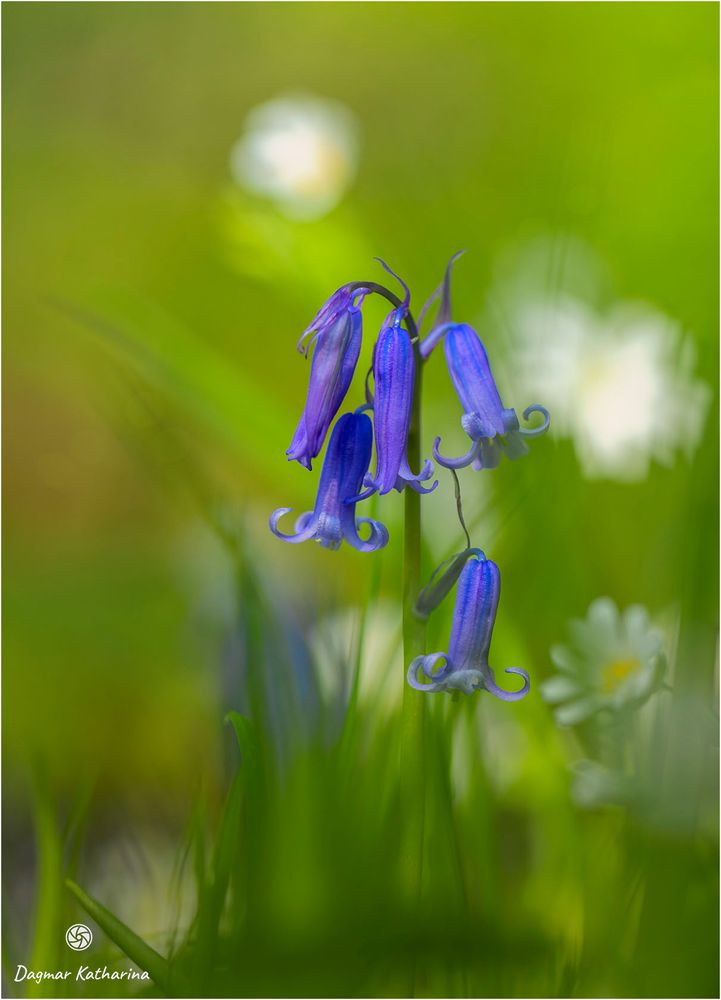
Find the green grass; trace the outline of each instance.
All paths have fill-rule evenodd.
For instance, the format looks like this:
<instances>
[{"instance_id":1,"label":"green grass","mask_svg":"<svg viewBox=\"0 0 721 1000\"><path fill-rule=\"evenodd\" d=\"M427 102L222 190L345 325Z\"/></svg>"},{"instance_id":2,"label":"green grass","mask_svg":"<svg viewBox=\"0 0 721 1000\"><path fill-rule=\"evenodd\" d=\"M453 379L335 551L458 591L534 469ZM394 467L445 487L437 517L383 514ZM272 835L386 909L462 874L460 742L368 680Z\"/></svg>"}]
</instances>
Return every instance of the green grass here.
<instances>
[{"instance_id":1,"label":"green grass","mask_svg":"<svg viewBox=\"0 0 721 1000\"><path fill-rule=\"evenodd\" d=\"M714 996L718 993L717 667L718 583L718 8L712 4L355 4L290 4L15 4L3 7L5 95L4 445L4 994L10 996L465 996L469 997ZM546 247L539 290L552 303L569 290L600 310L626 300L649 302L682 326L696 355L694 371L714 394L698 446L633 483L585 478L573 444L553 427L522 461L461 479L470 540L498 563L504 580L491 664L527 668L533 689L521 704L427 697L421 751L402 754L404 677L403 496L374 497L367 512L389 526L390 544L375 557L282 545L267 532L267 514L280 505L309 510L318 481L283 455L302 407L309 368L293 345L324 297L344 281L377 277L376 253L409 279L416 311L456 249L467 247L453 295L458 314L479 326L511 406L516 372L498 285L518 250ZM640 602L666 634L670 684L627 720L614 748L635 790L625 803L582 807L573 791L579 762L606 753L610 732L560 730L537 692L553 669L548 651L596 598L608 595L622 608ZM358 178L337 210L315 222L295 222L232 187L227 157L251 107L298 87L346 102L359 119ZM423 533L416 583L464 546L450 477L422 501ZM424 373L422 455L441 432L445 448L460 444L459 411L440 357ZM17 964L73 971L82 963L118 970L143 965L155 982L13 983ZM447 649L453 601L450 596L427 621L427 650ZM86 959L65 947L65 930L82 919L96 934ZM583 283L583 247L601 263L597 301ZM359 402L373 338L366 335L351 398ZM366 331L373 333L385 311L369 300Z\"/></svg>"},{"instance_id":2,"label":"green grass","mask_svg":"<svg viewBox=\"0 0 721 1000\"><path fill-rule=\"evenodd\" d=\"M707 768L712 736L702 711L695 724L710 738L679 772L661 746L686 734L688 708L679 693L660 693L643 709L651 723L646 766L637 765L645 794L627 808L578 809L571 802L565 761L575 751L538 700L512 707L479 699L434 698L425 724L425 780L409 787L424 790L426 819L420 895L407 881L402 860L415 803L409 810L400 779L400 716L397 708L378 725L384 706L350 700L344 719L322 700L315 727L304 727L294 708L298 673L274 651L274 688L256 689L252 719L234 712L227 719L236 741L236 760L223 806L216 814L201 801L183 853L195 876L197 907L190 927L172 949L151 947L83 889L83 863L63 888L67 865L47 792L38 795L37 830L40 865L32 963L40 967L57 963L62 930L71 920L88 918L100 943L92 962L125 968L118 951L152 976L155 996L465 996L712 995L715 987L716 858L709 818L709 777L694 783L685 774ZM277 640L282 625L249 564L238 562L239 593L254 622L247 634L249 661L262 671L263 648ZM54 984L44 984L43 995L77 995ZM344 667L349 678L363 656L352 651ZM95 988L74 985L80 995L96 996ZM132 995L116 985L107 995ZM248 676L249 689L263 680Z\"/></svg>"}]
</instances>

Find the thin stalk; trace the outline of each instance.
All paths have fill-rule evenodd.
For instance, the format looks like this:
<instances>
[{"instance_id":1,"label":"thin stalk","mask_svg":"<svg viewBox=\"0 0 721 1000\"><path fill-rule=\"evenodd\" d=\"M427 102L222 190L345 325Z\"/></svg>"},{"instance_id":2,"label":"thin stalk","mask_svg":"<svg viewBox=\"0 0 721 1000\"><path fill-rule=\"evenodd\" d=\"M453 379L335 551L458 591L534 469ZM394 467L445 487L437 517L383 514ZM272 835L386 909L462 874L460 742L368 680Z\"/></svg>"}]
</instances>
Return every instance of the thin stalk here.
<instances>
[{"instance_id":1,"label":"thin stalk","mask_svg":"<svg viewBox=\"0 0 721 1000\"><path fill-rule=\"evenodd\" d=\"M421 586L421 495L409 488L404 491L403 623L403 692L400 757L400 783L401 811L404 833L402 845L402 880L412 906L418 905L421 891L425 810L425 746L424 741L425 697L405 683L405 671L412 660L425 652L425 622L414 614L414 608ZM420 354L418 329L411 313L407 312L405 320L413 345L415 363L413 400L407 447L407 457L411 469L419 469L421 465L421 430L422 358ZM375 282L356 282L354 286L364 288L385 298L396 308L402 304L400 299L386 287Z\"/></svg>"},{"instance_id":2,"label":"thin stalk","mask_svg":"<svg viewBox=\"0 0 721 1000\"><path fill-rule=\"evenodd\" d=\"M424 739L425 699L423 694L412 689L405 681L405 671L413 659L425 652L425 623L414 614L414 607L422 585L421 572L421 495L407 487L404 493L403 622L403 658L404 664L400 764L400 786L403 823L406 834L403 846L403 877L414 905L419 901L421 891L425 806L425 743ZM416 337L414 343L415 367L415 382L407 451L410 467L415 470L421 466L421 412L422 362Z\"/></svg>"}]
</instances>

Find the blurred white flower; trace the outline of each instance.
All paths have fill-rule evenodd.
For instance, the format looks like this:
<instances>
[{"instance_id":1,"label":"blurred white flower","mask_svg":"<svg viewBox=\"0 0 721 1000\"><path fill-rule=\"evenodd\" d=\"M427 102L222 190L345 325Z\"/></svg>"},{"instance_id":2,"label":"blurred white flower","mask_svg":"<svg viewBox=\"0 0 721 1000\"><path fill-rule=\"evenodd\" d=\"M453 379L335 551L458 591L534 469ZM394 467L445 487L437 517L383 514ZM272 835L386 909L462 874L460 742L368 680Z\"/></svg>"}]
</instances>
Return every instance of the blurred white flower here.
<instances>
[{"instance_id":1,"label":"blurred white flower","mask_svg":"<svg viewBox=\"0 0 721 1000\"><path fill-rule=\"evenodd\" d=\"M231 151L230 162L232 176L239 185L256 194L270 198L285 215L299 219L314 219L326 214L339 202L355 174L358 150L358 131L355 117L349 109L339 102L307 95L287 95L260 105L249 113L244 132Z\"/></svg>"},{"instance_id":2,"label":"blurred white flower","mask_svg":"<svg viewBox=\"0 0 721 1000\"><path fill-rule=\"evenodd\" d=\"M632 801L637 791L632 781L621 773L588 759L583 759L575 763L571 768L572 774L571 796L580 807L590 809L612 804L617 805Z\"/></svg>"},{"instance_id":3,"label":"blurred white flower","mask_svg":"<svg viewBox=\"0 0 721 1000\"><path fill-rule=\"evenodd\" d=\"M651 459L670 466L679 448L690 458L700 438L710 395L709 386L694 378L695 354L691 339L683 338L676 322L647 306L621 304L602 317L582 302L566 296L553 302L540 300L523 303L514 312L514 324L518 337L514 358L523 392L543 400L552 413L552 425L558 434L573 438L582 470L588 478L601 477L634 480L645 478Z\"/></svg>"},{"instance_id":4,"label":"blurred white flower","mask_svg":"<svg viewBox=\"0 0 721 1000\"><path fill-rule=\"evenodd\" d=\"M665 667L661 634L650 627L647 611L639 605L631 606L621 615L613 601L608 598L599 598L591 604L585 620L574 620L569 624L572 646L556 646L551 651L551 658L560 672L540 685L543 699L556 705L555 718L560 725L576 725L602 709L618 710L626 706L641 704L656 690Z\"/></svg>"},{"instance_id":5,"label":"blurred white flower","mask_svg":"<svg viewBox=\"0 0 721 1000\"><path fill-rule=\"evenodd\" d=\"M368 705L381 714L394 712L401 704L405 681L401 635L401 609L396 603L380 600L367 609L362 651L360 660L358 696L360 703ZM342 699L351 688L358 647L361 614L357 608L345 608L321 618L311 630L309 644L317 671L319 684L325 700Z\"/></svg>"}]
</instances>

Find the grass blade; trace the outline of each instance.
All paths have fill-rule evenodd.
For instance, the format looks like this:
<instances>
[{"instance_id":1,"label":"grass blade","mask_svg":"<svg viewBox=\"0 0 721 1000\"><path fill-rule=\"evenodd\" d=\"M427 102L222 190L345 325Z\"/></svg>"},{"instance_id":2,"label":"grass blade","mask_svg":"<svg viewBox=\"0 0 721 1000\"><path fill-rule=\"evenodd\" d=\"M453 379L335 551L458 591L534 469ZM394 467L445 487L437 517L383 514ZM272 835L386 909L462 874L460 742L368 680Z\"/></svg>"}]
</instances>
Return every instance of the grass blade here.
<instances>
[{"instance_id":1,"label":"grass blade","mask_svg":"<svg viewBox=\"0 0 721 1000\"><path fill-rule=\"evenodd\" d=\"M101 904L90 896L71 879L66 879L65 885L90 917L96 922L110 939L141 969L146 970L154 982L165 993L170 993L170 964L157 952Z\"/></svg>"}]
</instances>

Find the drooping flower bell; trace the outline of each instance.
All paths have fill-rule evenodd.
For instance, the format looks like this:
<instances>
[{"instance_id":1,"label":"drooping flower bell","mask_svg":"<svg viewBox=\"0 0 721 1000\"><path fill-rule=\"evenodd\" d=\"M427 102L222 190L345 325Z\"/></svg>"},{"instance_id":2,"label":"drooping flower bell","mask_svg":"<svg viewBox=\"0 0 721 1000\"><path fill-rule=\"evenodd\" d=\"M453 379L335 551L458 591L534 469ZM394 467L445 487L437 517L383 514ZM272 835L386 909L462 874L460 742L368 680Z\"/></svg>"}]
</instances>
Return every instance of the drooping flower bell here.
<instances>
[{"instance_id":1,"label":"drooping flower bell","mask_svg":"<svg viewBox=\"0 0 721 1000\"><path fill-rule=\"evenodd\" d=\"M421 485L433 476L433 464L426 460L419 474L413 474L408 462L407 449L415 383L415 361L413 345L409 333L402 325L408 312L410 297L408 287L398 278L405 291L404 301L388 315L381 328L373 353L374 391L373 395L374 427L377 466L375 475L365 478L366 491L353 499L357 501L365 499L376 492L383 496L395 488L399 493L407 486L420 493L429 493L437 486L437 482L428 488ZM384 262L379 261L387 271L397 277Z\"/></svg>"},{"instance_id":2,"label":"drooping flower bell","mask_svg":"<svg viewBox=\"0 0 721 1000\"><path fill-rule=\"evenodd\" d=\"M307 357L311 346L315 344L305 407L290 445L286 453L290 460L296 460L310 470L312 459L319 454L329 427L348 392L359 356L362 336L362 320L360 305L368 290L351 284L343 286L334 293L321 309L303 334L297 346L299 351Z\"/></svg>"},{"instance_id":3,"label":"drooping flower bell","mask_svg":"<svg viewBox=\"0 0 721 1000\"><path fill-rule=\"evenodd\" d=\"M270 530L281 540L296 543L313 540L330 549L338 549L344 540L361 552L372 552L384 547L388 541L388 530L378 521L363 517L355 518L355 504L349 500L360 490L370 462L372 447L372 427L370 419L364 412L346 413L339 418L332 431L323 465L314 510L301 514L296 522L294 534L286 535L278 530L278 521L292 508L278 508L269 519ZM358 532L362 525L370 526L370 534L367 540L361 539Z\"/></svg>"},{"instance_id":4,"label":"drooping flower bell","mask_svg":"<svg viewBox=\"0 0 721 1000\"><path fill-rule=\"evenodd\" d=\"M500 592L500 573L497 565L479 553L478 558L469 558L462 572L458 584L448 653L440 652L418 657L411 662L407 674L408 683L416 690L429 692L462 691L469 695L475 690L485 690L505 701L518 701L526 695L530 687L529 675L523 669L514 667L506 668L505 672L520 675L525 681L520 691L509 692L498 687L488 657ZM440 669L434 669L440 660L444 661Z\"/></svg>"},{"instance_id":5,"label":"drooping flower bell","mask_svg":"<svg viewBox=\"0 0 721 1000\"><path fill-rule=\"evenodd\" d=\"M457 255L449 263L442 288L442 300L435 326L420 345L421 356L427 358L442 338L449 373L464 411L461 421L464 430L472 440L472 445L467 453L456 458L445 457L439 453L440 438L436 438L433 450L434 458L444 467L458 469L472 464L476 470L498 466L502 453L515 460L529 451L525 439L543 434L550 424L549 412L542 406L535 403L524 410L523 417L527 420L534 411L543 414L543 422L535 428L521 427L515 410L504 406L494 380L486 351L476 331L467 324L451 322L450 293L450 272Z\"/></svg>"}]
</instances>

